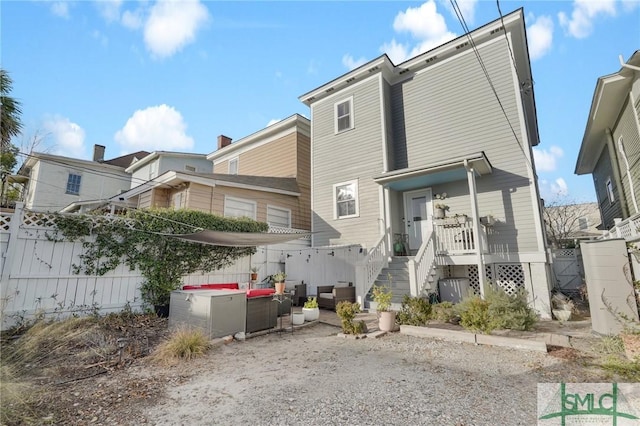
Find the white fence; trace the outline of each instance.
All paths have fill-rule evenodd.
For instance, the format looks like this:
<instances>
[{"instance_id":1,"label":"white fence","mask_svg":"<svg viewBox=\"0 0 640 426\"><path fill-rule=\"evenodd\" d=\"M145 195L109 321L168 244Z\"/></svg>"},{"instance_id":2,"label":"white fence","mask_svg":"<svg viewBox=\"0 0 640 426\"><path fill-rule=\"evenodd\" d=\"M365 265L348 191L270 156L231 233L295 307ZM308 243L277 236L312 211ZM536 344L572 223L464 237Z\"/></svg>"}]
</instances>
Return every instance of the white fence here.
<instances>
[{"instance_id":1,"label":"white fence","mask_svg":"<svg viewBox=\"0 0 640 426\"><path fill-rule=\"evenodd\" d=\"M67 316L75 312L86 312L94 310L103 313L120 310L128 303L134 310L141 307L139 287L144 278L138 271L131 271L125 264L102 276L77 275L73 271L73 265L79 263L79 256L83 251L81 243L52 241L47 236L47 232L51 232L51 221L46 215L24 212L19 207L15 213L0 213L0 312L2 319L1 329L8 327L21 317L31 317L39 312ZM284 269L286 253L307 250L310 243L306 238L287 243L258 248L255 255L240 259L229 267L214 271L205 271L184 277L184 284L195 284L225 282L249 282L250 265L260 267L259 278ZM311 281L309 275L300 274L301 280Z\"/></svg>"}]
</instances>

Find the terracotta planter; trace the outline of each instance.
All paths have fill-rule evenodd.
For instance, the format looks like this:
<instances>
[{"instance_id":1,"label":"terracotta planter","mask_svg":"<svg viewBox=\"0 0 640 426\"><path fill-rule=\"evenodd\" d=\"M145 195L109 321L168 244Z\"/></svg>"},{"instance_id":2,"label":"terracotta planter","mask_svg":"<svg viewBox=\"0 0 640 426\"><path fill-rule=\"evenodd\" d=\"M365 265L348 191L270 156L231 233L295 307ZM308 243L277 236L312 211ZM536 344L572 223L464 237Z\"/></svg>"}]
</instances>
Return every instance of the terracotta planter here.
<instances>
[{"instance_id":1,"label":"terracotta planter","mask_svg":"<svg viewBox=\"0 0 640 426\"><path fill-rule=\"evenodd\" d=\"M640 359L640 334L633 334L621 333L620 336L623 342L626 356L629 360Z\"/></svg>"},{"instance_id":2,"label":"terracotta planter","mask_svg":"<svg viewBox=\"0 0 640 426\"><path fill-rule=\"evenodd\" d=\"M382 331L393 331L395 328L396 311L384 311L382 312L378 312L379 324L379 329Z\"/></svg>"},{"instance_id":3,"label":"terracotta planter","mask_svg":"<svg viewBox=\"0 0 640 426\"><path fill-rule=\"evenodd\" d=\"M251 273L251 279L252 281L256 281L258 277L258 274L256 273Z\"/></svg>"},{"instance_id":4,"label":"terracotta planter","mask_svg":"<svg viewBox=\"0 0 640 426\"><path fill-rule=\"evenodd\" d=\"M276 282L275 285L275 293L280 295L284 293L285 287L285 283L283 282Z\"/></svg>"},{"instance_id":5,"label":"terracotta planter","mask_svg":"<svg viewBox=\"0 0 640 426\"><path fill-rule=\"evenodd\" d=\"M435 208L434 211L433 218L436 219L442 219L445 217L445 213L444 209Z\"/></svg>"},{"instance_id":6,"label":"terracotta planter","mask_svg":"<svg viewBox=\"0 0 640 426\"><path fill-rule=\"evenodd\" d=\"M314 321L319 319L319 308L302 308L302 312L304 316L305 321Z\"/></svg>"}]
</instances>

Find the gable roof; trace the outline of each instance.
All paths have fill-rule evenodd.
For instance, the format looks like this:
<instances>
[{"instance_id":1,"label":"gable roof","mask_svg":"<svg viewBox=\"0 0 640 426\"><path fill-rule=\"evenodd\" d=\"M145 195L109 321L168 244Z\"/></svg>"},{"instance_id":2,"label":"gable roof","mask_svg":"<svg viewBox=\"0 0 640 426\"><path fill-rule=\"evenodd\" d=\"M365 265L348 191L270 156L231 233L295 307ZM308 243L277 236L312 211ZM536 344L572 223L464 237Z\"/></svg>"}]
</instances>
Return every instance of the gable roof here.
<instances>
[{"instance_id":1,"label":"gable roof","mask_svg":"<svg viewBox=\"0 0 640 426\"><path fill-rule=\"evenodd\" d=\"M640 66L640 50L636 50L625 64L620 63L622 66L618 72L604 76L598 78L594 92L585 130L575 168L575 174L579 175L592 173L600 156L606 129L612 128L629 93L635 72L624 65L635 67Z\"/></svg>"},{"instance_id":2,"label":"gable roof","mask_svg":"<svg viewBox=\"0 0 640 426\"><path fill-rule=\"evenodd\" d=\"M189 153L183 152L161 151L154 151L143 158L130 164L126 169L127 172L131 173L154 160L162 156L182 158L195 158L206 159L206 155L204 154Z\"/></svg>"},{"instance_id":3,"label":"gable roof","mask_svg":"<svg viewBox=\"0 0 640 426\"><path fill-rule=\"evenodd\" d=\"M138 151L133 153L125 155L108 160L103 161L103 163L109 164L121 167L126 168L131 165L134 160L139 160L150 154L149 152L145 151Z\"/></svg>"},{"instance_id":4,"label":"gable roof","mask_svg":"<svg viewBox=\"0 0 640 426\"><path fill-rule=\"evenodd\" d=\"M32 152L20 168L17 174L26 175L27 173L26 169L33 167L38 161L41 161L66 167L84 169L117 171L118 172L125 173L124 167L111 164L107 162L99 162L51 154L38 152Z\"/></svg>"}]
</instances>

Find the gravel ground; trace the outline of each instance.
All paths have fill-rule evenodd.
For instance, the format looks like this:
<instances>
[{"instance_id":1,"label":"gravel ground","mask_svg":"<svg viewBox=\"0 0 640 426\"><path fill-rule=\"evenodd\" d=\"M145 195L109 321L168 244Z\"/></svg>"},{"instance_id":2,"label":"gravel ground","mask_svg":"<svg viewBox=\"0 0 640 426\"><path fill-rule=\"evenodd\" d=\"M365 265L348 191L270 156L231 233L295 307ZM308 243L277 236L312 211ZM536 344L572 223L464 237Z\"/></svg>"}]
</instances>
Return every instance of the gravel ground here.
<instances>
[{"instance_id":1,"label":"gravel ground","mask_svg":"<svg viewBox=\"0 0 640 426\"><path fill-rule=\"evenodd\" d=\"M152 404L143 407L137 421L160 425L190 425L199 424L234 425L241 424L264 425L371 425L385 424L402 425L428 424L449 425L530 425L536 423L537 383L578 382L610 382L584 360L558 358L549 354L412 337L395 332L376 339L348 339L335 337L338 329L329 325L319 324L290 333L271 334L225 345L212 350L205 358L170 368L167 377L186 374L184 379L169 385L166 393ZM148 368L132 369L131 374L147 375L154 373Z\"/></svg>"}]
</instances>

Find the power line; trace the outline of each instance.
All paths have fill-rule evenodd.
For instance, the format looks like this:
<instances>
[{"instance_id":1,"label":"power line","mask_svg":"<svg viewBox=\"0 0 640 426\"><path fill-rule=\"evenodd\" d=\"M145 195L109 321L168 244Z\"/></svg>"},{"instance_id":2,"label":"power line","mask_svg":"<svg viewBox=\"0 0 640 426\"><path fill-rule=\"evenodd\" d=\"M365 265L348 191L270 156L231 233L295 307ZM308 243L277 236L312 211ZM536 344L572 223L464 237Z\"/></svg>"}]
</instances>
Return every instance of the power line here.
<instances>
[{"instance_id":1,"label":"power line","mask_svg":"<svg viewBox=\"0 0 640 426\"><path fill-rule=\"evenodd\" d=\"M527 165L528 165L535 177L536 175L535 171L531 162L527 156L515 130L510 121L507 113L502 103L482 58L475 42L471 36L467 24L456 0L450 0L453 9L468 39L474 53L494 95L506 120L509 127L525 159ZM506 30L503 24L503 29L506 37ZM509 49L511 51L510 46Z\"/></svg>"}]
</instances>

